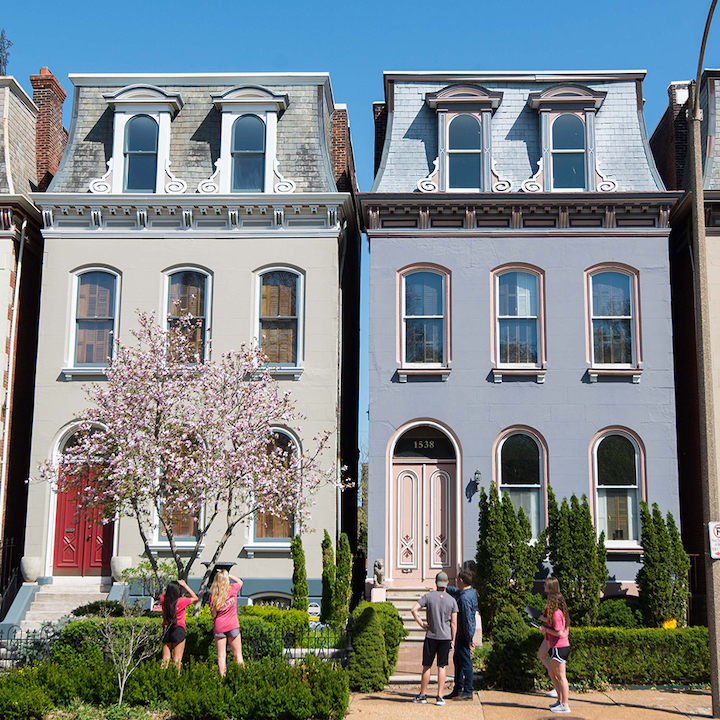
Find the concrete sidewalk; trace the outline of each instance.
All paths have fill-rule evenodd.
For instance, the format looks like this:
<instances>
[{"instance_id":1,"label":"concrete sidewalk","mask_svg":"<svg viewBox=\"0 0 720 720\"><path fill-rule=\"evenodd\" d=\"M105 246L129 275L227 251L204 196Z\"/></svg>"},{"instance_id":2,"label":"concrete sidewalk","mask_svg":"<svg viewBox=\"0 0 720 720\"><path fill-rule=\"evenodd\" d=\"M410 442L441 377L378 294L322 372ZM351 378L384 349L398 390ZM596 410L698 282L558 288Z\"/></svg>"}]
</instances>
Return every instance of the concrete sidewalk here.
<instances>
[{"instance_id":1,"label":"concrete sidewalk","mask_svg":"<svg viewBox=\"0 0 720 720\"><path fill-rule=\"evenodd\" d=\"M429 695L427 706L413 704L412 699L419 691L419 685L388 686L382 693L366 694L352 693L347 718L354 720L409 720L429 718L448 720L546 720L559 717L574 718L578 720L680 720L684 718L712 717L710 690L611 690L603 692L570 693L571 714L550 713L549 706L554 701L539 693L515 693L495 691L477 691L472 702L447 700L445 706L436 707L433 695ZM436 692L436 685L430 685L429 693Z\"/></svg>"}]
</instances>

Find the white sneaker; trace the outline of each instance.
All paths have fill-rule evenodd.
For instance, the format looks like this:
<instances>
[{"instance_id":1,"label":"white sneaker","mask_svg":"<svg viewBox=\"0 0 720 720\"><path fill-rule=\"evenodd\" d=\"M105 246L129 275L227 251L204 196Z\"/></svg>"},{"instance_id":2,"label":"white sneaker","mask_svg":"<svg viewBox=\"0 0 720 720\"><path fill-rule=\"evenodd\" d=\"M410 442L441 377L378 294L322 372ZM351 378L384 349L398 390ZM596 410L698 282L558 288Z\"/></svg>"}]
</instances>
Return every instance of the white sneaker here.
<instances>
[{"instance_id":1,"label":"white sneaker","mask_svg":"<svg viewBox=\"0 0 720 720\"><path fill-rule=\"evenodd\" d=\"M569 705L565 705L560 703L553 705L550 708L551 711L557 713L570 713L571 711Z\"/></svg>"},{"instance_id":2,"label":"white sneaker","mask_svg":"<svg viewBox=\"0 0 720 720\"><path fill-rule=\"evenodd\" d=\"M557 698L558 696L557 692L554 688L552 689L544 695L550 698Z\"/></svg>"}]
</instances>

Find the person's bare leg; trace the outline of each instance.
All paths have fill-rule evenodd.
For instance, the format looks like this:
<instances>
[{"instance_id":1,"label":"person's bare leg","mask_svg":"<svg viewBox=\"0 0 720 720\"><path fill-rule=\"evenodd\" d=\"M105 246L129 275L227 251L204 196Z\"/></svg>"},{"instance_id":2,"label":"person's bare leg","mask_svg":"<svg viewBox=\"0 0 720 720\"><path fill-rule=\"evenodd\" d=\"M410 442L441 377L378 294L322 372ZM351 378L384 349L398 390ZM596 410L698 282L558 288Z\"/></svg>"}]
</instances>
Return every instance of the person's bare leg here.
<instances>
[{"instance_id":1,"label":"person's bare leg","mask_svg":"<svg viewBox=\"0 0 720 720\"><path fill-rule=\"evenodd\" d=\"M237 636L228 640L228 642L235 658L236 662L240 665L244 665L242 650L241 636L237 634Z\"/></svg>"},{"instance_id":2,"label":"person's bare leg","mask_svg":"<svg viewBox=\"0 0 720 720\"><path fill-rule=\"evenodd\" d=\"M163 643L162 645L161 668L165 669L168 667L171 657L171 646L167 643Z\"/></svg>"},{"instance_id":3,"label":"person's bare leg","mask_svg":"<svg viewBox=\"0 0 720 720\"><path fill-rule=\"evenodd\" d=\"M426 695L430 679L431 666L423 666L421 681L421 685L420 692L421 695Z\"/></svg>"},{"instance_id":4,"label":"person's bare leg","mask_svg":"<svg viewBox=\"0 0 720 720\"><path fill-rule=\"evenodd\" d=\"M560 702L565 705L569 705L569 687L566 674L566 667L565 663L560 663L553 660L553 664L557 666L555 673L556 681L555 686L558 693L558 698Z\"/></svg>"},{"instance_id":5,"label":"person's bare leg","mask_svg":"<svg viewBox=\"0 0 720 720\"><path fill-rule=\"evenodd\" d=\"M442 667L438 667L438 691L437 696L442 699L443 696L446 679L446 667L444 666Z\"/></svg>"},{"instance_id":6,"label":"person's bare leg","mask_svg":"<svg viewBox=\"0 0 720 720\"><path fill-rule=\"evenodd\" d=\"M215 638L216 645L218 658L218 664L219 670L221 677L224 677L226 673L226 657L227 651L226 644L227 640L225 636L222 638Z\"/></svg>"},{"instance_id":7,"label":"person's bare leg","mask_svg":"<svg viewBox=\"0 0 720 720\"><path fill-rule=\"evenodd\" d=\"M549 672L550 661L547 656L548 649L548 645L547 638L544 638L539 648L537 656L540 661L545 667Z\"/></svg>"},{"instance_id":8,"label":"person's bare leg","mask_svg":"<svg viewBox=\"0 0 720 720\"><path fill-rule=\"evenodd\" d=\"M184 652L186 642L185 640L175 645L172 651L172 659L178 670L180 669Z\"/></svg>"}]
</instances>

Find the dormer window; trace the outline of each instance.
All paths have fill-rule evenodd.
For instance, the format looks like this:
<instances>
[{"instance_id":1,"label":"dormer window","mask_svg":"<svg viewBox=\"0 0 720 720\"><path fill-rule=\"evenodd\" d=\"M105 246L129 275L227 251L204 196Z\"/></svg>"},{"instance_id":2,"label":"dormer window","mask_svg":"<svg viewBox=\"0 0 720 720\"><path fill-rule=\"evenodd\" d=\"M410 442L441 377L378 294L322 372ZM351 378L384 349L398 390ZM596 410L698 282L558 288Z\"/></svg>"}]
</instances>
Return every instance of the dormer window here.
<instances>
[{"instance_id":1,"label":"dormer window","mask_svg":"<svg viewBox=\"0 0 720 720\"><path fill-rule=\"evenodd\" d=\"M289 98L285 94L277 95L264 88L256 86L239 86L220 94L212 96L214 104L222 112L220 157L216 163L216 169L212 176L198 184L198 193L254 193L293 192L295 184L281 176L276 157L276 135L278 118L287 107Z\"/></svg>"},{"instance_id":2,"label":"dormer window","mask_svg":"<svg viewBox=\"0 0 720 720\"><path fill-rule=\"evenodd\" d=\"M506 191L510 189L510 183L500 180L492 168L491 122L493 113L502 101L502 93L491 91L476 85L451 85L436 93L426 95L426 103L437 112L438 132L438 156L434 169L427 178L418 181L418 189L422 192L479 192Z\"/></svg>"},{"instance_id":3,"label":"dormer window","mask_svg":"<svg viewBox=\"0 0 720 720\"><path fill-rule=\"evenodd\" d=\"M129 192L137 192L150 193L155 192L157 175L158 143L158 123L147 115L136 115L126 124L125 139L125 174L124 191Z\"/></svg>"},{"instance_id":4,"label":"dormer window","mask_svg":"<svg viewBox=\"0 0 720 720\"><path fill-rule=\"evenodd\" d=\"M596 159L595 134L595 118L604 101L606 93L594 91L581 85L556 85L539 92L529 94L528 105L539 113L542 156L539 162L538 173L521 184L524 192L612 191L616 189L616 183L605 178L598 170Z\"/></svg>"},{"instance_id":5,"label":"dormer window","mask_svg":"<svg viewBox=\"0 0 720 720\"><path fill-rule=\"evenodd\" d=\"M88 185L92 193L184 193L187 188L186 183L171 173L169 158L172 120L183 106L182 98L178 93L168 92L159 87L138 84L125 87L112 93L102 95L113 111L113 154L108 164L108 171L103 177L92 180Z\"/></svg>"},{"instance_id":6,"label":"dormer window","mask_svg":"<svg viewBox=\"0 0 720 720\"><path fill-rule=\"evenodd\" d=\"M264 191L265 161L265 123L255 115L248 114L240 117L233 123L232 154L232 192L260 192Z\"/></svg>"}]
</instances>

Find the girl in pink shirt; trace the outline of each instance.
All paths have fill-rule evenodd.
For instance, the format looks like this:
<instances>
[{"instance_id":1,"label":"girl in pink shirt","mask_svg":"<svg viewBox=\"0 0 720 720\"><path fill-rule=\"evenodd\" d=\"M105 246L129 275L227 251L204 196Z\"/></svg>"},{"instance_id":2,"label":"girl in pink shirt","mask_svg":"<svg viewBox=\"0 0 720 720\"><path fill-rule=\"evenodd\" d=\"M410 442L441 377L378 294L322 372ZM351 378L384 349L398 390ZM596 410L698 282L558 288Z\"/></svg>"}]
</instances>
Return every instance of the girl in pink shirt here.
<instances>
[{"instance_id":1,"label":"girl in pink shirt","mask_svg":"<svg viewBox=\"0 0 720 720\"><path fill-rule=\"evenodd\" d=\"M565 597L559 592L549 592L544 615L539 618L542 623L541 630L545 635L548 649L548 661L546 665L554 688L557 693L558 702L550 706L551 711L558 713L570 713L569 702L569 691L566 673L566 664L570 651L568 635L569 619Z\"/></svg>"},{"instance_id":2,"label":"girl in pink shirt","mask_svg":"<svg viewBox=\"0 0 720 720\"><path fill-rule=\"evenodd\" d=\"M176 666L180 668L185 646L186 631L185 612L187 607L197 601L198 597L191 589L183 579L176 581L171 581L160 599L163 616L162 656L161 665L165 669L169 664L171 657ZM182 588L188 593L189 597L181 597Z\"/></svg>"},{"instance_id":3,"label":"girl in pink shirt","mask_svg":"<svg viewBox=\"0 0 720 720\"><path fill-rule=\"evenodd\" d=\"M242 580L222 569L217 571L216 575L211 587L209 607L214 620L213 629L217 650L219 671L221 676L225 676L226 668L227 646L228 642L238 664L243 665L242 649L238 618L237 601L237 595L242 586ZM232 579L233 585L229 584Z\"/></svg>"}]
</instances>

